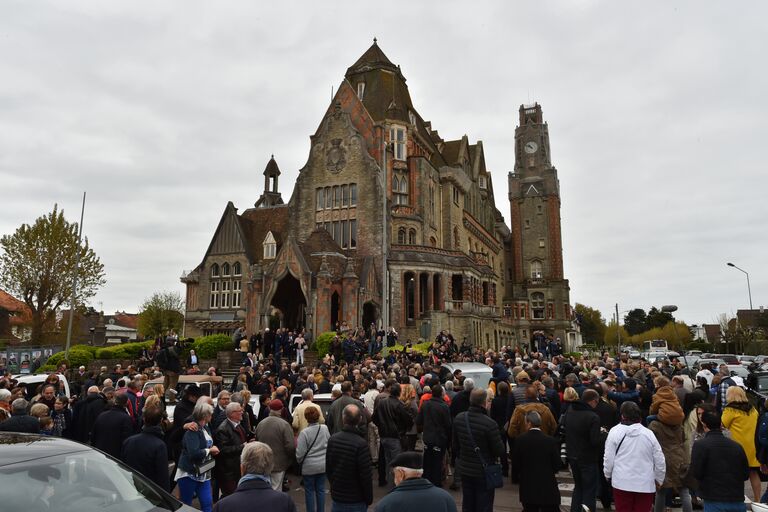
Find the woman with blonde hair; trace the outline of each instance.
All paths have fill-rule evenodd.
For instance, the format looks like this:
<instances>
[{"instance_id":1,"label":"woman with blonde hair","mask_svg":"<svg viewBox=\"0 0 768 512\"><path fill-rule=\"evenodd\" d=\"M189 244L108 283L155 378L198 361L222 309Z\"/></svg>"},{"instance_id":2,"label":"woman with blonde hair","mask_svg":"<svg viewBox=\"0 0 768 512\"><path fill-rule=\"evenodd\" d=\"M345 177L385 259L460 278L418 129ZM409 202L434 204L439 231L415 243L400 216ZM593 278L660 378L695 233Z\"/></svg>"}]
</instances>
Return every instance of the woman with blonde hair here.
<instances>
[{"instance_id":1,"label":"woman with blonde hair","mask_svg":"<svg viewBox=\"0 0 768 512\"><path fill-rule=\"evenodd\" d=\"M404 404L411 414L414 419L418 412L418 401L416 398L416 392L414 388L411 384L400 384L401 392L399 397L400 401ZM403 447L404 451L414 451L418 435L416 423L414 422L411 428L406 433Z\"/></svg>"},{"instance_id":2,"label":"woman with blonde hair","mask_svg":"<svg viewBox=\"0 0 768 512\"><path fill-rule=\"evenodd\" d=\"M760 464L756 457L755 436L759 415L756 409L749 403L744 389L738 386L729 386L726 392L727 405L724 407L721 419L723 427L731 432L732 439L740 444L746 455L750 469L749 478L752 488L754 501L759 502L761 497L761 487L759 470Z\"/></svg>"}]
</instances>

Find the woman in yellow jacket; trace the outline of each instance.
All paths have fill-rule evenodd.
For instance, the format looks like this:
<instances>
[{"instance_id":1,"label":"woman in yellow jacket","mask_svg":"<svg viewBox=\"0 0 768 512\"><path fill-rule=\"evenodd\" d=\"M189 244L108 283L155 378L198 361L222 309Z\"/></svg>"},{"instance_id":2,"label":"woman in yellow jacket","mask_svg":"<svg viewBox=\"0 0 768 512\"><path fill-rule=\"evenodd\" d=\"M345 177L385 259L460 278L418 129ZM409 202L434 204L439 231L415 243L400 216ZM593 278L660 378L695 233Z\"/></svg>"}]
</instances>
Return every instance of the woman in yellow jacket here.
<instances>
[{"instance_id":1,"label":"woman in yellow jacket","mask_svg":"<svg viewBox=\"0 0 768 512\"><path fill-rule=\"evenodd\" d=\"M731 432L733 440L739 443L746 454L750 470L749 477L754 497L754 501L759 502L761 495L761 485L759 473L760 465L756 457L755 436L759 415L756 409L749 403L744 389L737 386L730 386L726 393L726 400L727 404L722 413L722 425Z\"/></svg>"}]
</instances>

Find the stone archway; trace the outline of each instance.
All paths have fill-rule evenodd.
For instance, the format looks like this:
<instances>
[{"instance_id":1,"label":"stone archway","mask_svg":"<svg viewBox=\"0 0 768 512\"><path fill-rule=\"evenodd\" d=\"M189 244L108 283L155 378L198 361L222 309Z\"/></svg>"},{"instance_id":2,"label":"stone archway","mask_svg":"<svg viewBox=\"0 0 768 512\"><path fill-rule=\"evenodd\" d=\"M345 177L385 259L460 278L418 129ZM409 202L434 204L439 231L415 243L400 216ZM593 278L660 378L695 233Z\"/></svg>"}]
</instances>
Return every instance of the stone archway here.
<instances>
[{"instance_id":1,"label":"stone archway","mask_svg":"<svg viewBox=\"0 0 768 512\"><path fill-rule=\"evenodd\" d=\"M331 330L336 329L336 324L341 322L341 301L339 293L336 291L334 291L331 296Z\"/></svg>"},{"instance_id":2,"label":"stone archway","mask_svg":"<svg viewBox=\"0 0 768 512\"><path fill-rule=\"evenodd\" d=\"M363 304L362 321L362 325L364 329L368 332L370 328L371 324L378 325L378 321L380 316L379 311L378 305L370 301ZM384 326L385 329L388 326Z\"/></svg>"},{"instance_id":3,"label":"stone archway","mask_svg":"<svg viewBox=\"0 0 768 512\"><path fill-rule=\"evenodd\" d=\"M271 306L279 310L282 315L281 322L282 326L292 329L298 329L306 326L306 307L307 303L299 281L292 275L288 272L279 282L276 290L272 298Z\"/></svg>"}]
</instances>

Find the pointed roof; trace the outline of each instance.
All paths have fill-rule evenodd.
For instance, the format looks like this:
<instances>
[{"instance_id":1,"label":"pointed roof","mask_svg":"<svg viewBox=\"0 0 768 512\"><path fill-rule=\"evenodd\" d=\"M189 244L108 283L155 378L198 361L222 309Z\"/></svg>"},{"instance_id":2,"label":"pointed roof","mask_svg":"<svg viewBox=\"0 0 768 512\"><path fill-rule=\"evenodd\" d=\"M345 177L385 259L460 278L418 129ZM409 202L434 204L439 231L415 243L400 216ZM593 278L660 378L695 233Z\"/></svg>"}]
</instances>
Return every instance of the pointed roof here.
<instances>
[{"instance_id":1,"label":"pointed roof","mask_svg":"<svg viewBox=\"0 0 768 512\"><path fill-rule=\"evenodd\" d=\"M281 173L277 164L274 158L274 155L272 155L263 173L266 176L271 176L275 175L279 176Z\"/></svg>"},{"instance_id":2,"label":"pointed roof","mask_svg":"<svg viewBox=\"0 0 768 512\"><path fill-rule=\"evenodd\" d=\"M391 62L379 47L375 38L373 44L347 71L345 76L349 77L354 74L365 72L375 69L387 69L394 72L399 73L399 68Z\"/></svg>"}]
</instances>

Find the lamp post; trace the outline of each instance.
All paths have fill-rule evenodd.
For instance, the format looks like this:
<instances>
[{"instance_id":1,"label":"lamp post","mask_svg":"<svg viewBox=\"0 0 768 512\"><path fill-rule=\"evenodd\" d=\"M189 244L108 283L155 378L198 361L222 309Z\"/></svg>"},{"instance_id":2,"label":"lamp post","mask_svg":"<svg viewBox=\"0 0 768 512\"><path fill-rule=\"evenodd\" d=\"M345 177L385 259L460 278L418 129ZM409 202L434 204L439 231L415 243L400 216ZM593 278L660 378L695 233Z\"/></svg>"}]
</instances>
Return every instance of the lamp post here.
<instances>
[{"instance_id":1,"label":"lamp post","mask_svg":"<svg viewBox=\"0 0 768 512\"><path fill-rule=\"evenodd\" d=\"M742 272L746 275L748 289L749 302L750 312L753 308L751 294L751 290L748 272L742 269L730 262L729 263L728 261L727 266L732 267Z\"/></svg>"}]
</instances>

